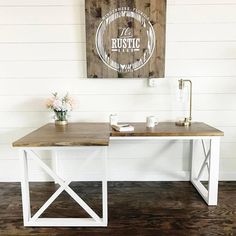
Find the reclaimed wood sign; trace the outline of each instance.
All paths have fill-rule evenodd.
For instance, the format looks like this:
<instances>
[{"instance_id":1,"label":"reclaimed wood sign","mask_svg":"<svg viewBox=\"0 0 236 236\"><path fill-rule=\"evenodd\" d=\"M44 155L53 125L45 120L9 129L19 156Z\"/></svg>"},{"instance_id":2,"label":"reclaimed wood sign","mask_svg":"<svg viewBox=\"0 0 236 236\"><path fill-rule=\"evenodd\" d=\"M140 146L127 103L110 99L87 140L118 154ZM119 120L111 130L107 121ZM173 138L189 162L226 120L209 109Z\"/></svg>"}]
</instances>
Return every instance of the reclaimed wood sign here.
<instances>
[{"instance_id":1,"label":"reclaimed wood sign","mask_svg":"<svg viewBox=\"0 0 236 236\"><path fill-rule=\"evenodd\" d=\"M164 77L165 59L165 36L166 14L166 0L85 0L86 20L86 32L87 72L88 78L157 78Z\"/></svg>"}]
</instances>

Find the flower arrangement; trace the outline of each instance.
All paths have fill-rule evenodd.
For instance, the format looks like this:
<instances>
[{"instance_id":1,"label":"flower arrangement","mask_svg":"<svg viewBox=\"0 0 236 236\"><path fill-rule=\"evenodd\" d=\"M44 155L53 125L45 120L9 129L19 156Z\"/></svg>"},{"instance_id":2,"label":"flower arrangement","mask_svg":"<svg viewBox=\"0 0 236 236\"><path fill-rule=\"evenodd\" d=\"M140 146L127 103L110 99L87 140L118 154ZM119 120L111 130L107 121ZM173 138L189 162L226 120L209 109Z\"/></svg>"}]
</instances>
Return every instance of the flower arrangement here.
<instances>
[{"instance_id":1,"label":"flower arrangement","mask_svg":"<svg viewBox=\"0 0 236 236\"><path fill-rule=\"evenodd\" d=\"M74 101L72 97L71 98L67 92L65 96L59 96L57 92L55 92L51 98L47 99L46 105L48 109L54 111L55 116L54 116L56 124L67 124L68 112L73 110L74 106Z\"/></svg>"}]
</instances>

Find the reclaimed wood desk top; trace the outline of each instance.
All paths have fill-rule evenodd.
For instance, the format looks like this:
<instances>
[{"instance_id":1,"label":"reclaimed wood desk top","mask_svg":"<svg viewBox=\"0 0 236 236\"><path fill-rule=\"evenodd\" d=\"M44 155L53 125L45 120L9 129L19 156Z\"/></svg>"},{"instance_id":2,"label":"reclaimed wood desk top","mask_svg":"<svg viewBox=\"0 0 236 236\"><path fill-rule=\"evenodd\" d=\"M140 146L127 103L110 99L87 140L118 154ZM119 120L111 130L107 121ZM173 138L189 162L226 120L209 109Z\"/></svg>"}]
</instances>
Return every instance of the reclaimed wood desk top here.
<instances>
[{"instance_id":1,"label":"reclaimed wood desk top","mask_svg":"<svg viewBox=\"0 0 236 236\"><path fill-rule=\"evenodd\" d=\"M109 123L70 123L65 126L56 126L52 123L47 124L44 126L34 131L13 143L13 147L40 147L63 146L108 146L110 137L126 137L139 136L143 137L148 136L167 136L213 136L222 136L225 134L219 130L204 123L197 122L192 124L190 127L184 127L176 126L174 122L160 122L156 127L152 128L146 128L146 123L129 123L135 127L135 130L131 132L119 132L115 131L110 127Z\"/></svg>"},{"instance_id":2,"label":"reclaimed wood desk top","mask_svg":"<svg viewBox=\"0 0 236 236\"><path fill-rule=\"evenodd\" d=\"M134 131L130 132L118 132L111 129L111 136L164 136L215 136L223 136L224 134L223 132L202 122L195 122L190 125L192 126L187 127L181 126L177 126L176 127L175 122L161 122L153 128L148 128L146 127L146 123L128 123L135 127Z\"/></svg>"},{"instance_id":3,"label":"reclaimed wood desk top","mask_svg":"<svg viewBox=\"0 0 236 236\"><path fill-rule=\"evenodd\" d=\"M50 123L43 126L20 139L13 143L13 147L43 147L48 146L46 147L55 146L108 146L110 134L109 129L109 123L70 123L64 126L55 125L54 123Z\"/></svg>"}]
</instances>

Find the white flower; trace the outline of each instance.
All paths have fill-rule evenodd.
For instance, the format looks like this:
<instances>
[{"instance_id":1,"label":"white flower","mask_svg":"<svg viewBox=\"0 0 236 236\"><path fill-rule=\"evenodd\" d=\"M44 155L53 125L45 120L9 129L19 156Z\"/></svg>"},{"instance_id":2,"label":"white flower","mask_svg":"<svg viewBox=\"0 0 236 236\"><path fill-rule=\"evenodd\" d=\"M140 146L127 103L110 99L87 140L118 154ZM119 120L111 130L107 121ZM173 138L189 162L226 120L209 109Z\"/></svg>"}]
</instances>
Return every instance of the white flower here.
<instances>
[{"instance_id":1,"label":"white flower","mask_svg":"<svg viewBox=\"0 0 236 236\"><path fill-rule=\"evenodd\" d=\"M63 106L62 101L58 99L56 99L53 103L53 109L59 111L61 111Z\"/></svg>"}]
</instances>

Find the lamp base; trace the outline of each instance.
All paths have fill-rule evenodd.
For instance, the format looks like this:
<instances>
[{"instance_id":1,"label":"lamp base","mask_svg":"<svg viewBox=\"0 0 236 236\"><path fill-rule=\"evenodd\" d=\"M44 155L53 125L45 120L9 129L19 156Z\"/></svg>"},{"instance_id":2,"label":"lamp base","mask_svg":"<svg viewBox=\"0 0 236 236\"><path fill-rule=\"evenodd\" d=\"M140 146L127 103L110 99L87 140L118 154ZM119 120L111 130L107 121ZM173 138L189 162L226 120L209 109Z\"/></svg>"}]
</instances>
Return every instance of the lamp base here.
<instances>
[{"instance_id":1,"label":"lamp base","mask_svg":"<svg viewBox=\"0 0 236 236\"><path fill-rule=\"evenodd\" d=\"M186 126L187 127L191 125L191 120L188 118L184 118L184 120L177 121L175 124L178 126Z\"/></svg>"}]
</instances>

